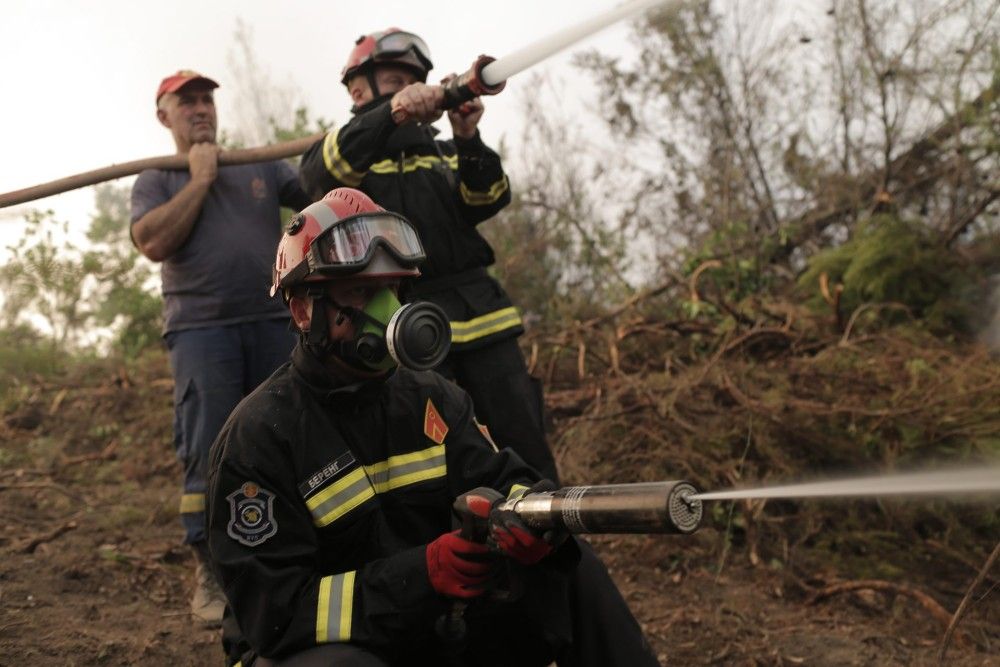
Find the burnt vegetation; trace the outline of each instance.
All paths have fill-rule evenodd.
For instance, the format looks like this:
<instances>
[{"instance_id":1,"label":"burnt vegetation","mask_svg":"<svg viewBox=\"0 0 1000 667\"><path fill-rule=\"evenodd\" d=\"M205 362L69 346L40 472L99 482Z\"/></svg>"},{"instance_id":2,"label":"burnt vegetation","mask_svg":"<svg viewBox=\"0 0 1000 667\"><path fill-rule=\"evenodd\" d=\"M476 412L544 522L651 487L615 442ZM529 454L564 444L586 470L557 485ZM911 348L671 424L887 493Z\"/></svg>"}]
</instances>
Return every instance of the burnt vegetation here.
<instances>
[{"instance_id":1,"label":"burnt vegetation","mask_svg":"<svg viewBox=\"0 0 1000 667\"><path fill-rule=\"evenodd\" d=\"M526 130L516 154L506 157L516 201L483 229L497 250L496 273L525 313L530 332L521 340L533 374L544 380L552 443L566 484L688 479L704 490L942 466L995 465L1000 455L1000 363L996 356L995 306L1000 198L1000 3L995 0L840 0L790 19L776 3L679 3L632 26L636 54L629 59L590 52L577 57L578 73L597 82L597 116L571 116L545 97L560 95L560 81L536 80L540 94L525 102ZM191 631L185 615L188 555L178 547L169 373L158 343L158 308L147 267L129 251L122 190L104 189L92 227L93 251L78 252L45 233L52 216L34 213L24 240L0 272L4 306L0 342L0 495L5 505L0 543L6 565L0 576L0 653L24 663L123 664L153 658L200 665L218 657L213 634ZM671 660L708 664L934 664L946 648L947 664L988 665L1000 646L996 559L1000 520L996 497L961 501L941 496L931 500L798 500L708 502L705 526L695 537L599 537L594 539L658 650ZM44 614L86 626L77 639L55 643ZM303 110L270 128L284 137L308 132L308 115ZM55 583L43 585L33 575L46 568Z\"/></svg>"}]
</instances>

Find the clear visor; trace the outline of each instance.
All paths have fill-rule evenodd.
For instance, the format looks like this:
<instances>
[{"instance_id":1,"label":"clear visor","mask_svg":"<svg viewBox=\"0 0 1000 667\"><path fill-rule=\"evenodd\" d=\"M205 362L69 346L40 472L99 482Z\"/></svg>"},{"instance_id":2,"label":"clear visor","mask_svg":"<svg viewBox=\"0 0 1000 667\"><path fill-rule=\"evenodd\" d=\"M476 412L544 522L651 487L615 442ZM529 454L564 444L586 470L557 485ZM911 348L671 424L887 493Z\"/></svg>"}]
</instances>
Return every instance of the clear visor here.
<instances>
[{"instance_id":1,"label":"clear visor","mask_svg":"<svg viewBox=\"0 0 1000 667\"><path fill-rule=\"evenodd\" d=\"M418 57L427 63L431 62L430 52L425 42L419 37L411 33L403 32L392 32L378 39L372 55L376 61L382 58L392 58L401 56L412 49Z\"/></svg>"},{"instance_id":2,"label":"clear visor","mask_svg":"<svg viewBox=\"0 0 1000 667\"><path fill-rule=\"evenodd\" d=\"M345 219L331 227L313 241L310 251L313 255L314 269L318 271L348 271L362 269L370 262L377 248L381 245L404 267L414 267L426 257L418 236L410 223L400 216L388 214L367 214Z\"/></svg>"}]
</instances>

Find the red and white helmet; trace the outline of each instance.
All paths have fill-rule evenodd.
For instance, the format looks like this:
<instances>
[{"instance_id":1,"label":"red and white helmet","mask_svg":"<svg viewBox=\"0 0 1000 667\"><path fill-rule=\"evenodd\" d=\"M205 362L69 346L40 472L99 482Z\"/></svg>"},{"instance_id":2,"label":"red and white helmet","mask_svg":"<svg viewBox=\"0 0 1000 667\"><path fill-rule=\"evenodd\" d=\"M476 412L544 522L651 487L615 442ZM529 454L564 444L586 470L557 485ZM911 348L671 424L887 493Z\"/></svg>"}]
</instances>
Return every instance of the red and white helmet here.
<instances>
[{"instance_id":1,"label":"red and white helmet","mask_svg":"<svg viewBox=\"0 0 1000 667\"><path fill-rule=\"evenodd\" d=\"M418 36L395 27L391 27L383 31L361 36L357 40L342 71L342 82L345 86L355 74L364 72L366 67L372 67L376 64L395 64L413 69L420 81L426 82L428 72L433 68L429 49L424 41Z\"/></svg>"},{"instance_id":2,"label":"red and white helmet","mask_svg":"<svg viewBox=\"0 0 1000 667\"><path fill-rule=\"evenodd\" d=\"M311 282L322 282L344 277L414 277L419 275L418 266L426 257L418 235L409 221L401 215L387 211L362 192L352 188L337 188L292 217L279 243L273 273L272 296L282 289L287 299L289 288Z\"/></svg>"}]
</instances>

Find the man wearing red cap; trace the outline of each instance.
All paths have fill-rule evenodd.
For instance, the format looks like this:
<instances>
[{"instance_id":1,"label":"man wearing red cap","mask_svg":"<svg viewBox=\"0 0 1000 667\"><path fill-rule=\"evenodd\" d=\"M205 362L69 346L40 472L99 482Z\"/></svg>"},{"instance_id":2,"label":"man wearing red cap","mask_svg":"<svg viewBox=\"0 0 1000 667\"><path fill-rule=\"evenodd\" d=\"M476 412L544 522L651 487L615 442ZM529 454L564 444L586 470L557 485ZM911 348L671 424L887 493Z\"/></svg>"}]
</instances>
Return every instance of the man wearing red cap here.
<instances>
[{"instance_id":1,"label":"man wearing red cap","mask_svg":"<svg viewBox=\"0 0 1000 667\"><path fill-rule=\"evenodd\" d=\"M160 264L164 305L164 332L174 376L175 446L185 471L180 511L188 542L195 549L197 586L192 601L193 616L209 626L220 623L225 602L208 568L205 528L205 485L209 447L234 406L287 359L296 339L287 327L288 315L280 299L267 298L273 249L281 235L280 206L299 210L311 201L300 188L294 168L282 161L223 167L218 166L217 119L213 96L218 83L196 72L185 69L163 79L156 92L157 118L172 134L178 154L188 155L188 171L146 170L137 178L132 191L131 237L142 254Z\"/></svg>"}]
</instances>

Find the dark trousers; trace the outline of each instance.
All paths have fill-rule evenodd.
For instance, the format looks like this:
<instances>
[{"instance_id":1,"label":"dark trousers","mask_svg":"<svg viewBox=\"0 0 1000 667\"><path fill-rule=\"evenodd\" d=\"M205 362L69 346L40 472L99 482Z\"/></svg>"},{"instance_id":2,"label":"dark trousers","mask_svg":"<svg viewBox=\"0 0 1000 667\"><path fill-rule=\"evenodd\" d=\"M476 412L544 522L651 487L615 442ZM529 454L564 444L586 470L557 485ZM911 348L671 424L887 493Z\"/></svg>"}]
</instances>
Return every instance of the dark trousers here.
<instances>
[{"instance_id":1,"label":"dark trousers","mask_svg":"<svg viewBox=\"0 0 1000 667\"><path fill-rule=\"evenodd\" d=\"M487 427L496 445L513 449L522 459L549 479L558 484L558 473L554 459L547 443L544 426L544 406L540 380L530 375L516 338L508 338L481 348L469 350L453 349L445 361L437 370L446 377L453 380L471 395L477 420Z\"/></svg>"},{"instance_id":2,"label":"dark trousers","mask_svg":"<svg viewBox=\"0 0 1000 667\"><path fill-rule=\"evenodd\" d=\"M658 667L659 663L636 621L602 563L587 544L581 542L581 558L570 578L567 595L554 605L551 599L540 600L529 593L522 601L477 616L468 608L469 636L465 646L460 652L450 654L439 650L422 651L415 649L402 658L384 658L357 646L337 644L319 646L279 661L258 658L253 667L545 667L554 661L560 667ZM571 637L561 639L562 630L551 631L545 617L538 618L540 610L552 609L555 614L568 616Z\"/></svg>"},{"instance_id":3,"label":"dark trousers","mask_svg":"<svg viewBox=\"0 0 1000 667\"><path fill-rule=\"evenodd\" d=\"M174 380L174 440L177 456L184 466L183 494L181 501L181 517L185 530L185 543L205 541L205 495L208 456L211 445L231 412L243 397L247 395L289 358L297 338L289 329L286 319L272 319L218 327L209 327L168 333L166 338Z\"/></svg>"}]
</instances>

